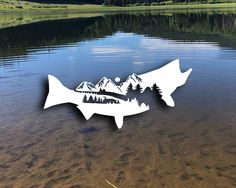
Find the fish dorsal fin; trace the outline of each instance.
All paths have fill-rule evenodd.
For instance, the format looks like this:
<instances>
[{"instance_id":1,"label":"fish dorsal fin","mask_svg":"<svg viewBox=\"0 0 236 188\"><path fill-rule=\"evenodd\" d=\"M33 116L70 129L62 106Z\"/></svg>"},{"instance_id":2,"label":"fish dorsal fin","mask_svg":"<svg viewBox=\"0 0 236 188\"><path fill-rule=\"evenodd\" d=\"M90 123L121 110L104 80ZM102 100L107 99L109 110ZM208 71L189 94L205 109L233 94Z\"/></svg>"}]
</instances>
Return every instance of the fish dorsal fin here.
<instances>
[{"instance_id":1,"label":"fish dorsal fin","mask_svg":"<svg viewBox=\"0 0 236 188\"><path fill-rule=\"evenodd\" d=\"M120 129L121 129L123 125L123 116L114 116L116 124L119 130Z\"/></svg>"}]
</instances>

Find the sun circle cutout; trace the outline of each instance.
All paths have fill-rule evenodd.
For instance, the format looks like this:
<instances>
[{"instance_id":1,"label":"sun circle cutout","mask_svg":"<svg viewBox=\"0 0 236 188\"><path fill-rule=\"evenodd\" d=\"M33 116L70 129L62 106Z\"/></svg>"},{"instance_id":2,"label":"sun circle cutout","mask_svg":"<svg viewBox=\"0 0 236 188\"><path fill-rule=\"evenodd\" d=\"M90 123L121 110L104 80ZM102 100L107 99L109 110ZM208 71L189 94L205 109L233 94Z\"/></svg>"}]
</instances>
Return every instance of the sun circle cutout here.
<instances>
[{"instance_id":1,"label":"sun circle cutout","mask_svg":"<svg viewBox=\"0 0 236 188\"><path fill-rule=\"evenodd\" d=\"M120 82L120 78L118 77L116 77L115 80L116 82Z\"/></svg>"}]
</instances>

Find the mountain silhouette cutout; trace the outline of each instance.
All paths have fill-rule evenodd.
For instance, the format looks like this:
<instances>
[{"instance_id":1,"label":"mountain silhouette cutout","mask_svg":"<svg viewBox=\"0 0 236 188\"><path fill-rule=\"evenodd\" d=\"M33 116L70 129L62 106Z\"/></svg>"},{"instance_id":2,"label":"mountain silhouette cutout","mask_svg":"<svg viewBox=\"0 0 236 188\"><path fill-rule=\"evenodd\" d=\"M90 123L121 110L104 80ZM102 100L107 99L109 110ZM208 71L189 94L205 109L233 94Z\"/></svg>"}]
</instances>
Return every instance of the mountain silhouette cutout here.
<instances>
[{"instance_id":1,"label":"mountain silhouette cutout","mask_svg":"<svg viewBox=\"0 0 236 188\"><path fill-rule=\"evenodd\" d=\"M132 75L128 76L128 77L125 82L121 83L120 86L121 89L123 94L126 94L128 90L128 87L131 86L132 86L132 89L136 89L136 88L138 84L141 85L140 82L141 84L142 80L137 74L133 73Z\"/></svg>"},{"instance_id":2,"label":"mountain silhouette cutout","mask_svg":"<svg viewBox=\"0 0 236 188\"><path fill-rule=\"evenodd\" d=\"M111 92L119 94L123 94L122 91L119 86L116 85L112 80L105 77L104 77L95 85L96 89L108 92Z\"/></svg>"},{"instance_id":3,"label":"mountain silhouette cutout","mask_svg":"<svg viewBox=\"0 0 236 188\"><path fill-rule=\"evenodd\" d=\"M89 82L83 81L76 89L76 91L93 92L94 92L98 91L95 86L91 83Z\"/></svg>"}]
</instances>

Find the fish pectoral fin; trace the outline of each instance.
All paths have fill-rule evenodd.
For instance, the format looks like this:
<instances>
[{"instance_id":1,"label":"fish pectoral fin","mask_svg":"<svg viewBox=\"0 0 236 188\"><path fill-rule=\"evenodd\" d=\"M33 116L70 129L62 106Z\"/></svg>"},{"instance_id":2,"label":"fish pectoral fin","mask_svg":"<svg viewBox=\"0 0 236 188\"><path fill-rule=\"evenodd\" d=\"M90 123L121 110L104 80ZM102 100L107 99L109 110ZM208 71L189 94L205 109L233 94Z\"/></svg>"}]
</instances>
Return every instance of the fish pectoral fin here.
<instances>
[{"instance_id":1,"label":"fish pectoral fin","mask_svg":"<svg viewBox=\"0 0 236 188\"><path fill-rule=\"evenodd\" d=\"M116 124L119 130L120 129L121 129L123 125L123 116L114 116Z\"/></svg>"},{"instance_id":2,"label":"fish pectoral fin","mask_svg":"<svg viewBox=\"0 0 236 188\"><path fill-rule=\"evenodd\" d=\"M95 113L87 108L86 110L86 108L82 108L79 106L76 107L81 111L81 112L87 121L88 120L92 117L92 115Z\"/></svg>"}]
</instances>

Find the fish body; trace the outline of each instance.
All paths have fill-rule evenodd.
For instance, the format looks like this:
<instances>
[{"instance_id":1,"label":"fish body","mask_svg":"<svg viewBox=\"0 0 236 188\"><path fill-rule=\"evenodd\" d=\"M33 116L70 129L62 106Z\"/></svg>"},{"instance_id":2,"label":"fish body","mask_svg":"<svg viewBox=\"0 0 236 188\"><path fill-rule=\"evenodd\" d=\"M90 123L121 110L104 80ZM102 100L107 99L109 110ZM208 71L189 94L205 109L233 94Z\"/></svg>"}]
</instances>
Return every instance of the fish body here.
<instances>
[{"instance_id":1,"label":"fish body","mask_svg":"<svg viewBox=\"0 0 236 188\"><path fill-rule=\"evenodd\" d=\"M93 114L98 114L108 116L113 116L115 120L116 124L119 129L123 127L123 117L138 114L149 110L149 106L144 103L140 103L136 98L125 100L109 94L112 93L122 95L127 95L129 85L132 84L135 89L139 85L142 89L142 93L147 88L153 89L155 84L160 89L160 93L161 97L169 107L174 107L175 105L174 101L171 95L177 87L184 85L188 77L192 71L192 68L183 73L180 70L179 64L179 60L175 60L164 66L160 68L140 75L134 74L128 77L126 81L122 83L118 86L109 79L103 78L95 85L89 82L83 82L74 90L69 89L62 84L57 78L51 75L48 75L49 88L49 92L44 106L44 109L57 105L61 104L70 103L75 104L82 113L87 120L91 118ZM100 92L102 88L103 92ZM106 94L106 88L108 92Z\"/></svg>"}]
</instances>

